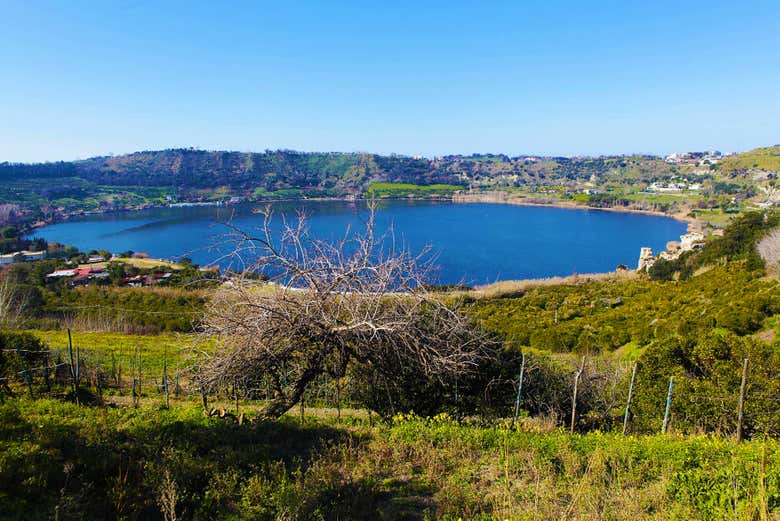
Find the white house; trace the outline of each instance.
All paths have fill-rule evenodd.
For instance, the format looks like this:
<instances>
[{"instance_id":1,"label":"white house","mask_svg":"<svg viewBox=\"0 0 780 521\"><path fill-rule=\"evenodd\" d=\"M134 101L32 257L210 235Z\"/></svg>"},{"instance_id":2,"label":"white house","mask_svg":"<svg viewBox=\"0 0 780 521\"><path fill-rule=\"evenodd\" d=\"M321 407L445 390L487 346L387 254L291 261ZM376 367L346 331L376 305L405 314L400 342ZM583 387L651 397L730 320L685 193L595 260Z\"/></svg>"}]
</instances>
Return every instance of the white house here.
<instances>
[{"instance_id":1,"label":"white house","mask_svg":"<svg viewBox=\"0 0 780 521\"><path fill-rule=\"evenodd\" d=\"M25 250L14 252L2 255L0 255L0 266L10 264L16 262L18 259L22 261L31 261L42 260L46 258L46 251L33 252Z\"/></svg>"}]
</instances>

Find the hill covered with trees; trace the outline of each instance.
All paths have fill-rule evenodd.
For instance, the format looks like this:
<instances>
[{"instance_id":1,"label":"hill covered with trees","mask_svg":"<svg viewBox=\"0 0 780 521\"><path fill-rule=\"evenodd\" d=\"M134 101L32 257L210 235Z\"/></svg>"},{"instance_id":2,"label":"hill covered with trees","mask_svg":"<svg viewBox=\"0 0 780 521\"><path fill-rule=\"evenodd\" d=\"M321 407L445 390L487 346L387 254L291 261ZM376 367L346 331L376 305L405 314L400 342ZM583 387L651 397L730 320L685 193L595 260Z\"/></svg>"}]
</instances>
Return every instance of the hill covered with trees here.
<instances>
[{"instance_id":1,"label":"hill covered with trees","mask_svg":"<svg viewBox=\"0 0 780 521\"><path fill-rule=\"evenodd\" d=\"M54 219L78 212L129 209L175 202L284 199L377 195L385 197L448 197L458 189L471 192L504 191L518 197L550 202L563 201L600 207L607 206L633 207L678 212L683 205L690 209L739 209L740 201L767 197L758 188L773 190L774 171L778 169L778 147L771 147L724 158L719 164L696 160L676 164L655 156L552 157L494 154L454 155L432 158L364 153L313 153L282 150L259 152L211 151L192 149L174 149L138 152L125 155L96 157L77 161L30 164L0 163L0 223ZM444 186L446 190L419 189L433 185Z\"/></svg>"}]
</instances>

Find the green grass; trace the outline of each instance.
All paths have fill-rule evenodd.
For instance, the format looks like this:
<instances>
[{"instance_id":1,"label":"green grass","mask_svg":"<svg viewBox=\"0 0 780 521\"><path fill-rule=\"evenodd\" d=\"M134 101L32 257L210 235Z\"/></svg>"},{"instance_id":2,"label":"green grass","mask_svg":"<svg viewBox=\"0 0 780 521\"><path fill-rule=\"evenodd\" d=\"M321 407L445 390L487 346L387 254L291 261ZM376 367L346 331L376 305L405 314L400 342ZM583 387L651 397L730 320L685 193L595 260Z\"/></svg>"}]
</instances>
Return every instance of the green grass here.
<instances>
[{"instance_id":1,"label":"green grass","mask_svg":"<svg viewBox=\"0 0 780 521\"><path fill-rule=\"evenodd\" d=\"M734 213L726 213L721 210L695 210L693 212L697 219L711 226L722 228L726 226L734 219L735 215Z\"/></svg>"},{"instance_id":2,"label":"green grass","mask_svg":"<svg viewBox=\"0 0 780 521\"><path fill-rule=\"evenodd\" d=\"M154 371L160 371L166 361L170 369L177 366L186 367L199 356L198 350L204 347L198 343L196 336L191 334L130 335L126 334L101 332L83 332L73 331L72 336L74 348L77 346L85 357L100 361L105 366L110 366L112 358L127 368L139 348L143 366ZM67 331L62 330L48 331L30 330L29 332L44 341L51 349L60 350L65 354L68 344Z\"/></svg>"},{"instance_id":3,"label":"green grass","mask_svg":"<svg viewBox=\"0 0 780 521\"><path fill-rule=\"evenodd\" d=\"M780 145L776 145L771 147L759 148L723 159L717 166L717 171L723 173L729 173L738 170L755 170L780 171Z\"/></svg>"},{"instance_id":4,"label":"green grass","mask_svg":"<svg viewBox=\"0 0 780 521\"><path fill-rule=\"evenodd\" d=\"M253 196L260 199L300 199L304 194L301 189L283 189L272 191L268 191L263 188L256 188L253 192Z\"/></svg>"},{"instance_id":5,"label":"green grass","mask_svg":"<svg viewBox=\"0 0 780 521\"><path fill-rule=\"evenodd\" d=\"M368 196L385 197L396 197L419 196L429 197L436 196L450 196L454 192L465 188L459 185L440 184L422 185L403 183L384 183L376 182L370 184L367 190Z\"/></svg>"},{"instance_id":6,"label":"green grass","mask_svg":"<svg viewBox=\"0 0 780 521\"><path fill-rule=\"evenodd\" d=\"M0 405L0 509L3 519L162 519L162 504L172 504L178 519L546 519L765 519L780 512L780 443L774 440L741 443L705 437L652 436L639 438L608 434L571 435L526 423L523 431L495 425L462 424L443 416L432 419L399 416L391 424L369 425L364 419L348 418L339 426L334 420L311 416L302 424L290 417L272 423L237 425L234 421L205 417L196 405L178 404L169 410L152 407L82 407L55 400L18 398Z\"/></svg>"}]
</instances>

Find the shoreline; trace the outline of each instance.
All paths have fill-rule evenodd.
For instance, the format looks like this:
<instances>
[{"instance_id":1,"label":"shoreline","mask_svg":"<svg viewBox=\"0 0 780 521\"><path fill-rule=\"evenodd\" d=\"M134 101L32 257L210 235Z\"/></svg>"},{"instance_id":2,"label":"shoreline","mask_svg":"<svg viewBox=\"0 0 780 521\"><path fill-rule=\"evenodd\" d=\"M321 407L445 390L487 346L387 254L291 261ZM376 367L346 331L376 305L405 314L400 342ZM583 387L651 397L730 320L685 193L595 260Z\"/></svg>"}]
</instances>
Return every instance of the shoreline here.
<instances>
[{"instance_id":1,"label":"shoreline","mask_svg":"<svg viewBox=\"0 0 780 521\"><path fill-rule=\"evenodd\" d=\"M530 198L513 196L502 192L483 192L479 193L457 193L450 197L389 197L376 199L377 202L386 201L424 201L447 202L458 204L470 203L503 204L521 206L544 207L574 210L593 210L620 213L647 215L670 218L682 222L699 226L703 223L695 217L692 217L685 212L679 212L672 214L661 211L627 207L594 207L571 201L543 200L535 200ZM285 202L321 202L336 201L353 203L372 200L364 197L341 196L343 197L288 198L245 200L238 203L206 204L200 202L167 204L147 204L135 207L116 208L93 211L75 212L28 224L27 227L32 230L67 221L75 217L141 211L151 209L197 207L229 207L241 204L269 204Z\"/></svg>"},{"instance_id":2,"label":"shoreline","mask_svg":"<svg viewBox=\"0 0 780 521\"><path fill-rule=\"evenodd\" d=\"M417 198L413 197L391 197L378 199L375 201L431 201L456 204L500 204L520 206L555 208L569 210L591 210L618 213L645 215L670 218L682 223L687 223L688 232L701 229L702 222L684 212L673 214L658 211L624 207L591 207L576 202L564 201L542 201L505 195L501 192L485 192L474 194L455 194L450 197ZM636 276L636 271L629 269L624 272L614 271L581 274L573 273L568 275L529 279L515 279L497 280L492 283L476 286L469 292L480 294L497 291L501 293L516 291L521 287L531 287L553 285L567 285L580 283L586 280L624 279ZM178 208L168 205L146 205L141 207L114 209L104 211L75 213L45 222L39 222L32 224L28 233L33 233L36 229L66 221L73 217L108 214L113 212L122 213L161 208ZM321 198L301 198L265 199L218 205L213 207L228 207L240 204L271 204L279 202L319 202L338 201L348 203L355 203L369 200L364 198L342 197L325 197ZM510 286L515 289L499 288Z\"/></svg>"},{"instance_id":3,"label":"shoreline","mask_svg":"<svg viewBox=\"0 0 780 521\"><path fill-rule=\"evenodd\" d=\"M474 194L457 194L452 197L452 202L460 204L471 203L502 204L521 206L544 207L572 210L588 210L645 215L670 218L688 224L688 231L700 228L703 223L695 217L690 216L687 212L679 212L672 214L661 211L627 207L594 207L570 201L544 201L529 199L523 197L499 196L500 192L486 192Z\"/></svg>"}]
</instances>

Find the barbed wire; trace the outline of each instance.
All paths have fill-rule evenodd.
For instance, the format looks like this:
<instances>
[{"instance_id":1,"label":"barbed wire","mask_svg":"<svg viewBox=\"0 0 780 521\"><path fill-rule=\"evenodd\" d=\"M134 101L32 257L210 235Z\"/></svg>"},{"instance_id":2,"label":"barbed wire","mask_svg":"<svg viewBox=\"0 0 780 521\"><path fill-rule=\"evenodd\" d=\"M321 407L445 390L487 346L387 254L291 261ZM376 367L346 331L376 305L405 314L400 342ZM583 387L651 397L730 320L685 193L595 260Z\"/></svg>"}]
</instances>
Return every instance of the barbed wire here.
<instances>
[{"instance_id":1,"label":"barbed wire","mask_svg":"<svg viewBox=\"0 0 780 521\"><path fill-rule=\"evenodd\" d=\"M195 311L156 311L127 308L123 308L114 306L94 305L88 306L70 306L66 307L46 308L50 311L63 311L63 312L75 310L98 309L104 309L129 313L139 313L159 315L180 315L184 314L191 315L198 315L202 313Z\"/></svg>"}]
</instances>

